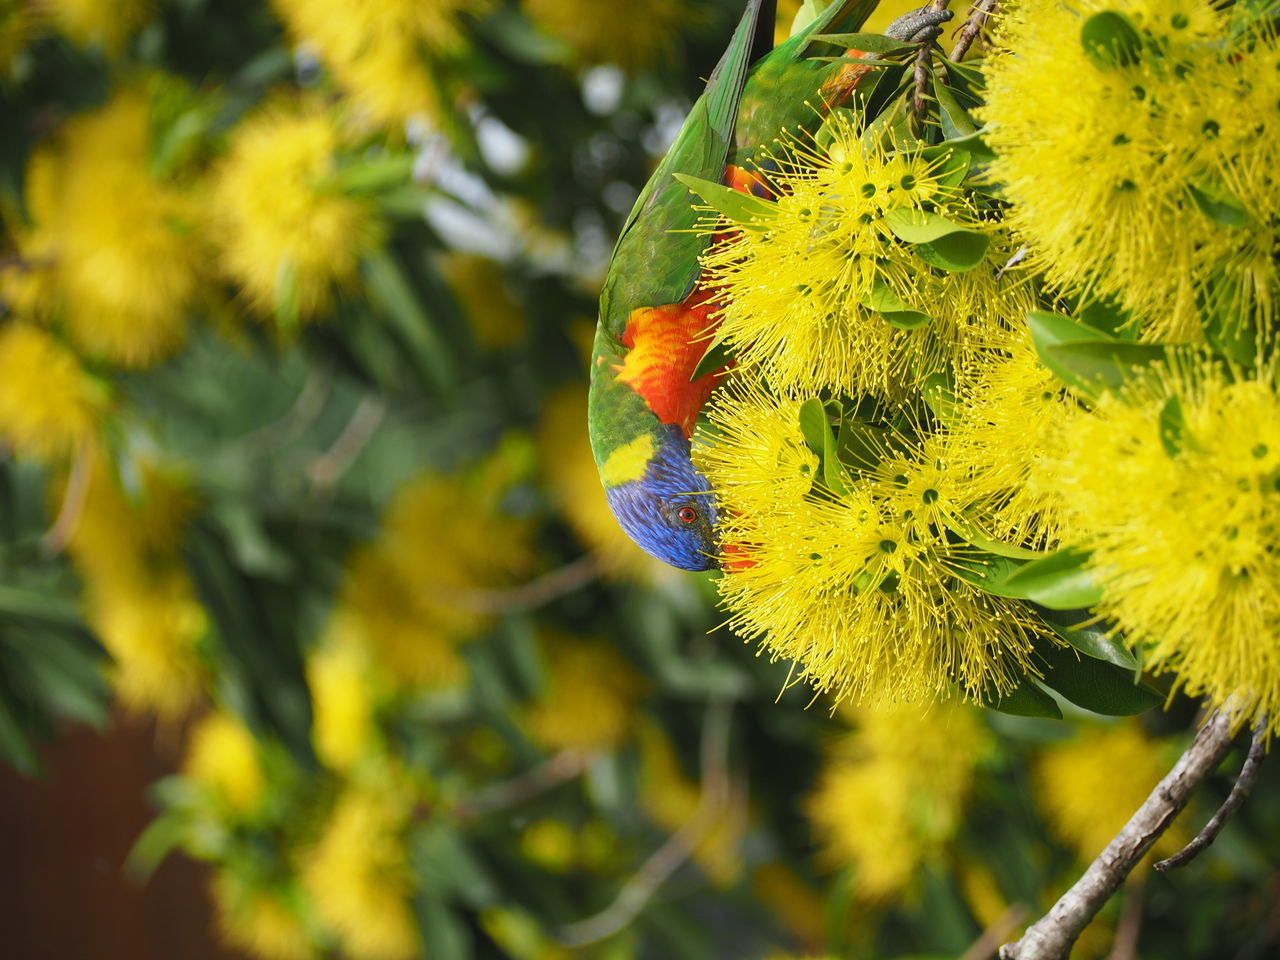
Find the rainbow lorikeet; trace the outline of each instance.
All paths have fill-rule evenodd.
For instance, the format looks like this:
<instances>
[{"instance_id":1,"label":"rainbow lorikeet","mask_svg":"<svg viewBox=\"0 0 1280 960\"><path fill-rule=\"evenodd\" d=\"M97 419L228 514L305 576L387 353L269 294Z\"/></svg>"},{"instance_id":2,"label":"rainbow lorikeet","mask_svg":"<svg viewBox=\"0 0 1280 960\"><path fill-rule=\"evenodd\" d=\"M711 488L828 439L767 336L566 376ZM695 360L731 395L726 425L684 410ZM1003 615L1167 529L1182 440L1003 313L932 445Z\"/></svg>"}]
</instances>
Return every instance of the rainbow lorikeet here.
<instances>
[{"instance_id":1,"label":"rainbow lorikeet","mask_svg":"<svg viewBox=\"0 0 1280 960\"><path fill-rule=\"evenodd\" d=\"M813 129L830 109L846 100L869 67L858 63L813 59L834 49L815 37L825 32L855 32L875 7L877 0L838 0L788 41L772 49L774 2L750 0L733 38L667 154L636 201L614 250L600 300L600 316L592 359L589 418L592 448L610 508L627 534L652 556L685 570L706 570L719 566L715 497L691 460L690 440L699 412L726 371L722 369L694 377L715 326L713 292L699 285L699 257L711 239L693 230L699 216L679 175L719 182L741 191L760 192L765 188L750 167L760 147L772 142L783 130ZM886 33L903 40L931 40L951 13L923 8L897 20Z\"/></svg>"}]
</instances>

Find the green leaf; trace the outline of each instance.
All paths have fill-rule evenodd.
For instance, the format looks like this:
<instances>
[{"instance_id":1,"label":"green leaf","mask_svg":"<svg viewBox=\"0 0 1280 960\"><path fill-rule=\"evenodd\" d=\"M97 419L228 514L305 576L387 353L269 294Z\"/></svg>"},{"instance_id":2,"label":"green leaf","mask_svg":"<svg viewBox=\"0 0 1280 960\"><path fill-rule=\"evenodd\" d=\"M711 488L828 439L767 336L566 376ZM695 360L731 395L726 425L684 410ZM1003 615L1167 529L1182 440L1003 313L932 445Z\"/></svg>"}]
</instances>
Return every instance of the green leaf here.
<instances>
[{"instance_id":1,"label":"green leaf","mask_svg":"<svg viewBox=\"0 0 1280 960\"><path fill-rule=\"evenodd\" d=\"M829 432L829 423L826 410L821 400L814 398L804 402L801 406L799 413L799 424L803 435L810 449L820 457L824 454L825 447L824 434Z\"/></svg>"},{"instance_id":2,"label":"green leaf","mask_svg":"<svg viewBox=\"0 0 1280 960\"><path fill-rule=\"evenodd\" d=\"M673 176L708 205L743 229L762 231L768 230L768 222L776 216L777 210L776 205L754 195L738 191L724 185L684 174L677 173Z\"/></svg>"},{"instance_id":3,"label":"green leaf","mask_svg":"<svg viewBox=\"0 0 1280 960\"><path fill-rule=\"evenodd\" d=\"M976 124L960 104L953 91L948 85L934 81L933 90L940 107L940 121L944 139L948 141L975 134L977 130Z\"/></svg>"},{"instance_id":4,"label":"green leaf","mask_svg":"<svg viewBox=\"0 0 1280 960\"><path fill-rule=\"evenodd\" d=\"M945 427L957 419L957 401L955 395L954 378L950 373L940 371L929 374L921 383L920 390L922 397L933 413Z\"/></svg>"},{"instance_id":5,"label":"green leaf","mask_svg":"<svg viewBox=\"0 0 1280 960\"><path fill-rule=\"evenodd\" d=\"M34 590L26 587L0 584L0 615L16 616L58 625L74 627L83 626L83 622L78 614L74 604L65 597Z\"/></svg>"},{"instance_id":6,"label":"green leaf","mask_svg":"<svg viewBox=\"0 0 1280 960\"><path fill-rule=\"evenodd\" d=\"M984 694L980 701L983 706L999 712L1016 716L1061 719L1062 713L1056 701L1049 695L1037 687L1030 677L1026 677L1021 684L1003 696Z\"/></svg>"},{"instance_id":7,"label":"green leaf","mask_svg":"<svg viewBox=\"0 0 1280 960\"><path fill-rule=\"evenodd\" d=\"M273 310L276 321L282 331L289 332L297 329L300 319L300 299L298 275L296 263L291 259L284 259L277 269L273 291Z\"/></svg>"},{"instance_id":8,"label":"green leaf","mask_svg":"<svg viewBox=\"0 0 1280 960\"><path fill-rule=\"evenodd\" d=\"M1231 228L1239 228L1249 224L1250 214L1241 202L1223 188L1205 183L1198 185L1188 185L1187 189L1198 209L1217 224Z\"/></svg>"},{"instance_id":9,"label":"green leaf","mask_svg":"<svg viewBox=\"0 0 1280 960\"><path fill-rule=\"evenodd\" d=\"M1007 558L1022 560L1033 560L1047 556L1046 552L1032 550L993 539L985 535L977 526L962 518L940 510L939 515L945 525L972 545L988 553Z\"/></svg>"},{"instance_id":10,"label":"green leaf","mask_svg":"<svg viewBox=\"0 0 1280 960\"><path fill-rule=\"evenodd\" d=\"M1194 438L1188 433L1179 397L1172 394L1164 403L1159 414L1158 425L1160 441L1167 455L1171 458L1175 458L1185 449L1196 449Z\"/></svg>"},{"instance_id":11,"label":"green leaf","mask_svg":"<svg viewBox=\"0 0 1280 960\"><path fill-rule=\"evenodd\" d=\"M1109 340L1105 341L1080 341L1050 345L1041 354L1043 361L1070 385L1076 388L1086 397L1095 398L1108 390L1117 391L1134 380L1136 374L1144 368L1167 359L1168 351L1163 345ZM1068 372L1063 378L1060 370Z\"/></svg>"},{"instance_id":12,"label":"green leaf","mask_svg":"<svg viewBox=\"0 0 1280 960\"><path fill-rule=\"evenodd\" d=\"M1159 704L1163 698L1158 692L1141 683L1135 683L1133 672L1091 657L1081 655L1071 648L1055 647L1039 651L1048 667L1041 682L1074 704L1097 713L1113 716L1127 716L1141 713Z\"/></svg>"},{"instance_id":13,"label":"green leaf","mask_svg":"<svg viewBox=\"0 0 1280 960\"><path fill-rule=\"evenodd\" d=\"M399 262L385 248L365 255L362 265L365 282L372 301L380 308L380 312L410 348L423 375L439 390L446 393L452 388L455 364L441 335L431 320Z\"/></svg>"},{"instance_id":14,"label":"green leaf","mask_svg":"<svg viewBox=\"0 0 1280 960\"><path fill-rule=\"evenodd\" d=\"M420 888L413 897L413 905L422 939L424 955L434 960L470 960L474 955L474 944L470 933L455 911L437 892L428 888Z\"/></svg>"},{"instance_id":15,"label":"green leaf","mask_svg":"<svg viewBox=\"0 0 1280 960\"><path fill-rule=\"evenodd\" d=\"M1137 671L1138 661L1121 640L1111 631L1099 625L1087 611L1055 611L1045 610L1042 615L1045 623L1051 627L1057 635L1077 650L1087 656L1108 662L1129 671Z\"/></svg>"},{"instance_id":16,"label":"green leaf","mask_svg":"<svg viewBox=\"0 0 1280 960\"><path fill-rule=\"evenodd\" d=\"M964 272L972 269L984 260L989 244L989 237L981 232L955 223L937 214L910 208L897 208L887 212L884 217L885 224L900 239L913 245L916 254L929 265L953 272Z\"/></svg>"},{"instance_id":17,"label":"green leaf","mask_svg":"<svg viewBox=\"0 0 1280 960\"><path fill-rule=\"evenodd\" d=\"M704 376L719 371L734 359L734 350L726 337L718 335L712 340L690 376L690 382L695 381Z\"/></svg>"},{"instance_id":18,"label":"green leaf","mask_svg":"<svg viewBox=\"0 0 1280 960\"><path fill-rule=\"evenodd\" d=\"M1024 564L1005 578L1002 585L1012 596L1019 596L1049 608L1060 610L1093 607L1101 598L1101 589L1093 580L1087 566L1091 554L1073 547L1067 547Z\"/></svg>"},{"instance_id":19,"label":"green leaf","mask_svg":"<svg viewBox=\"0 0 1280 960\"><path fill-rule=\"evenodd\" d=\"M967 152L979 163L987 163L996 159L997 155L985 142L982 138L983 130L980 129L965 135L947 139L937 146L949 147Z\"/></svg>"},{"instance_id":20,"label":"green leaf","mask_svg":"<svg viewBox=\"0 0 1280 960\"><path fill-rule=\"evenodd\" d=\"M33 776L40 772L42 765L38 756L21 723L4 695L0 693L0 756L21 773L27 776Z\"/></svg>"},{"instance_id":21,"label":"green leaf","mask_svg":"<svg viewBox=\"0 0 1280 960\"><path fill-rule=\"evenodd\" d=\"M1102 11L1088 18L1081 27L1080 40L1085 52L1100 66L1106 68L1131 65L1139 60L1143 44L1141 34L1126 16L1114 11Z\"/></svg>"},{"instance_id":22,"label":"green leaf","mask_svg":"<svg viewBox=\"0 0 1280 960\"><path fill-rule=\"evenodd\" d=\"M870 53L890 54L911 51L914 47L899 40L879 34L865 33L845 33L843 34L824 34L814 35L811 39L847 49L852 49Z\"/></svg>"},{"instance_id":23,"label":"green leaf","mask_svg":"<svg viewBox=\"0 0 1280 960\"><path fill-rule=\"evenodd\" d=\"M1095 299L1073 311L1074 318L1082 323L1111 337L1124 340L1135 340L1139 330L1138 325L1133 323L1131 314L1112 300L1108 299Z\"/></svg>"},{"instance_id":24,"label":"green leaf","mask_svg":"<svg viewBox=\"0 0 1280 960\"><path fill-rule=\"evenodd\" d=\"M882 281L877 281L865 295L862 302L868 309L878 312L890 324L901 329L911 330L927 325L932 319L928 314L916 309L903 301Z\"/></svg>"}]
</instances>

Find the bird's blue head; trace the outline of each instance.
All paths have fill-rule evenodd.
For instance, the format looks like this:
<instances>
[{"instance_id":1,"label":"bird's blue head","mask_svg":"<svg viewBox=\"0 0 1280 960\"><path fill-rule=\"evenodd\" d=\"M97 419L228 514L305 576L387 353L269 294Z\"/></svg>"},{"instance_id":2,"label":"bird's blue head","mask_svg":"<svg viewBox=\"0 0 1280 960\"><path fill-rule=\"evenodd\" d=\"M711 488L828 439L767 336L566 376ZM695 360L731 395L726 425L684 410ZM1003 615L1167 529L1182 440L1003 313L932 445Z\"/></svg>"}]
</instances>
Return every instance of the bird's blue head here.
<instances>
[{"instance_id":1,"label":"bird's blue head","mask_svg":"<svg viewBox=\"0 0 1280 960\"><path fill-rule=\"evenodd\" d=\"M700 571L719 568L719 545L716 533L717 515L715 499L707 481L693 466L689 441L677 426L667 425L649 453L638 478L615 484L605 483L606 498L619 524L630 537L651 556L684 570Z\"/></svg>"}]
</instances>

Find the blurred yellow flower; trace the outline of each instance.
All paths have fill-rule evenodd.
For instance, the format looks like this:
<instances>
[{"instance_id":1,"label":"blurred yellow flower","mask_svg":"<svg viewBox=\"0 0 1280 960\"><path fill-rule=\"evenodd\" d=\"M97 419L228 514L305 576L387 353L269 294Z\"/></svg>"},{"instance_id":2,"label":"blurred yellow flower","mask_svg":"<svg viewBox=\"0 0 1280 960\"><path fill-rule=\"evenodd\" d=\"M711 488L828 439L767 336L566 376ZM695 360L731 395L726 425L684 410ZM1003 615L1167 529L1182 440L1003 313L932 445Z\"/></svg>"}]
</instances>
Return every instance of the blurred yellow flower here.
<instances>
[{"instance_id":1,"label":"blurred yellow flower","mask_svg":"<svg viewBox=\"0 0 1280 960\"><path fill-rule=\"evenodd\" d=\"M225 943L262 960L305 960L317 954L296 908L281 891L248 883L225 867L215 874L211 887L220 935Z\"/></svg>"},{"instance_id":2,"label":"blurred yellow flower","mask_svg":"<svg viewBox=\"0 0 1280 960\"><path fill-rule=\"evenodd\" d=\"M533 915L522 910L502 907L491 907L481 911L479 919L482 930L513 960L570 960L578 954L554 942L543 929L539 922Z\"/></svg>"},{"instance_id":3,"label":"blurred yellow flower","mask_svg":"<svg viewBox=\"0 0 1280 960\"><path fill-rule=\"evenodd\" d=\"M1268 716L1272 732L1280 730L1280 577L1280 429L1280 374L1267 367L1244 379L1210 360L1187 359L1098 399L1091 412L1071 419L1052 467L1070 528L1068 538L1091 551L1091 566L1104 594L1097 611L1120 627L1127 642L1142 649L1144 668L1175 673L1175 685L1193 696L1207 696L1216 706L1228 706L1243 719Z\"/></svg>"},{"instance_id":4,"label":"blurred yellow flower","mask_svg":"<svg viewBox=\"0 0 1280 960\"><path fill-rule=\"evenodd\" d=\"M110 53L118 53L126 41L151 15L151 3L147 0L40 0L41 5L47 9L57 28L78 45L102 47Z\"/></svg>"},{"instance_id":5,"label":"blurred yellow flower","mask_svg":"<svg viewBox=\"0 0 1280 960\"><path fill-rule=\"evenodd\" d=\"M575 831L563 821L544 817L527 826L521 833L519 842L521 852L526 859L553 873L563 873L570 869L578 855Z\"/></svg>"},{"instance_id":6,"label":"blurred yellow flower","mask_svg":"<svg viewBox=\"0 0 1280 960\"><path fill-rule=\"evenodd\" d=\"M824 768L808 808L815 832L823 842L823 857L834 866L851 865L855 871L855 894L861 900L873 902L898 898L908 887L922 865L940 855L959 829L980 758L990 742L975 708L962 705L937 705L926 713L912 707L887 711L857 710L858 728L836 747Z\"/></svg>"},{"instance_id":7,"label":"blurred yellow flower","mask_svg":"<svg viewBox=\"0 0 1280 960\"><path fill-rule=\"evenodd\" d=\"M542 468L551 492L570 525L583 544L594 552L607 574L645 581L670 577L670 568L649 556L623 532L606 501L590 446L587 428L587 389L585 384L572 384L562 388L545 399L537 437Z\"/></svg>"},{"instance_id":8,"label":"blurred yellow flower","mask_svg":"<svg viewBox=\"0 0 1280 960\"><path fill-rule=\"evenodd\" d=\"M235 814L243 815L253 812L263 797L264 777L254 738L238 719L225 712L214 712L202 717L191 730L182 772L188 777L215 792L223 803Z\"/></svg>"},{"instance_id":9,"label":"blurred yellow flower","mask_svg":"<svg viewBox=\"0 0 1280 960\"><path fill-rule=\"evenodd\" d=\"M20 455L50 460L68 457L92 438L108 407L109 394L107 386L82 368L74 354L42 328L24 322L11 322L0 329L0 439Z\"/></svg>"},{"instance_id":10,"label":"blurred yellow flower","mask_svg":"<svg viewBox=\"0 0 1280 960\"><path fill-rule=\"evenodd\" d=\"M645 693L645 683L641 675L606 642L557 634L543 636L541 645L547 672L547 683L538 700L527 708L527 725L531 738L548 750L571 749L598 752L615 748L634 730L638 701Z\"/></svg>"},{"instance_id":11,"label":"blurred yellow flower","mask_svg":"<svg viewBox=\"0 0 1280 960\"><path fill-rule=\"evenodd\" d=\"M1109 727L1089 730L1069 742L1051 745L1035 758L1033 771L1038 803L1055 833L1073 849L1081 862L1093 861L1142 804L1170 767L1162 761L1163 746L1149 738L1136 720L1126 720ZM1186 829L1180 820L1156 842L1153 850L1166 856L1185 844Z\"/></svg>"},{"instance_id":12,"label":"blurred yellow flower","mask_svg":"<svg viewBox=\"0 0 1280 960\"><path fill-rule=\"evenodd\" d=\"M474 254L454 251L443 256L441 264L442 272L467 316L477 343L483 348L494 350L510 347L520 342L525 330L525 319L523 311L513 298L507 286L502 266L497 260Z\"/></svg>"},{"instance_id":13,"label":"blurred yellow flower","mask_svg":"<svg viewBox=\"0 0 1280 960\"><path fill-rule=\"evenodd\" d=\"M94 457L78 519L67 546L84 581L88 621L113 658L112 673L117 690L126 705L171 719L186 711L203 693L206 670L196 650L208 626L208 619L175 552L176 540L192 500L174 479L153 466L139 469L142 482L137 503L126 497L111 466L104 458Z\"/></svg>"},{"instance_id":14,"label":"blurred yellow flower","mask_svg":"<svg viewBox=\"0 0 1280 960\"><path fill-rule=\"evenodd\" d=\"M662 59L681 35L705 21L705 15L685 0L653 0L622 15L616 7L587 0L524 0L524 8L531 19L566 42L585 65L611 63L629 69L637 69L649 66Z\"/></svg>"},{"instance_id":15,"label":"blurred yellow flower","mask_svg":"<svg viewBox=\"0 0 1280 960\"><path fill-rule=\"evenodd\" d=\"M333 111L317 102L296 103L277 100L242 122L233 132L228 152L216 175L213 202L215 224L223 268L239 284L251 306L262 314L276 313L285 322L313 319L331 307L334 287L350 286L357 281L360 257L378 245L385 230L369 200L344 194L334 182L337 154L346 144Z\"/></svg>"},{"instance_id":16,"label":"blurred yellow flower","mask_svg":"<svg viewBox=\"0 0 1280 960\"><path fill-rule=\"evenodd\" d=\"M760 864L751 870L751 887L756 901L766 906L801 943L812 945L820 944L826 941L823 897L816 888L783 861Z\"/></svg>"},{"instance_id":17,"label":"blurred yellow flower","mask_svg":"<svg viewBox=\"0 0 1280 960\"><path fill-rule=\"evenodd\" d=\"M62 128L53 146L37 151L29 166L27 205L33 224L15 235L22 268L5 272L4 287L18 308L33 314L58 311L71 339L86 352L122 365L139 366L157 361L177 347L185 335L187 312L200 288L201 245L193 229L201 211L192 193L153 179L149 171L151 136L147 93L135 87L117 92L105 106L74 117Z\"/></svg>"},{"instance_id":18,"label":"blurred yellow flower","mask_svg":"<svg viewBox=\"0 0 1280 960\"><path fill-rule=\"evenodd\" d=\"M402 124L418 114L446 118L454 107L440 92L437 59L460 50L466 44L461 15L480 16L492 5L492 0L386 0L375 5L357 0L274 0L274 4L296 42L312 46L339 86L358 102L376 125Z\"/></svg>"},{"instance_id":19,"label":"blurred yellow flower","mask_svg":"<svg viewBox=\"0 0 1280 960\"><path fill-rule=\"evenodd\" d=\"M311 896L318 921L339 936L343 952L354 960L407 960L420 955L420 936L408 902L414 889L404 839L413 798L400 787L348 787L339 798L316 843L301 855L300 873L305 890Z\"/></svg>"},{"instance_id":20,"label":"blurred yellow flower","mask_svg":"<svg viewBox=\"0 0 1280 960\"><path fill-rule=\"evenodd\" d=\"M318 650L307 658L306 673L313 701L312 739L318 758L334 770L348 771L369 752L376 736L372 695L366 653L359 647L357 638L352 635L342 613L338 611L330 628L330 635Z\"/></svg>"},{"instance_id":21,"label":"blurred yellow flower","mask_svg":"<svg viewBox=\"0 0 1280 960\"><path fill-rule=\"evenodd\" d=\"M174 719L188 710L203 693L206 670L195 649L208 627L208 618L184 572L174 569L140 578L115 577L101 585L90 583L87 621L112 657L111 674L116 691L125 705L131 709L153 712L163 719Z\"/></svg>"}]
</instances>

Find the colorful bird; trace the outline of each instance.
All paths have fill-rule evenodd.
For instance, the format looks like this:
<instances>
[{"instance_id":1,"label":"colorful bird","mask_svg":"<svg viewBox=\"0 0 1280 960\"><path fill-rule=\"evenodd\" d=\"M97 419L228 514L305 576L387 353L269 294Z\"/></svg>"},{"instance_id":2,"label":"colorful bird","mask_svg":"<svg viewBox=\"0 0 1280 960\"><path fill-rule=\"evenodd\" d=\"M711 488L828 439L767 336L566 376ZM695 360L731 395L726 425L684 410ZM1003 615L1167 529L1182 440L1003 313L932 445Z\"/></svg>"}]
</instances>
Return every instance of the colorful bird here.
<instances>
[{"instance_id":1,"label":"colorful bird","mask_svg":"<svg viewBox=\"0 0 1280 960\"><path fill-rule=\"evenodd\" d=\"M589 422L593 452L610 508L627 534L652 556L687 571L718 568L717 505L708 484L692 464L690 439L700 411L725 373L724 368L693 377L715 329L714 291L699 285L699 257L711 240L694 229L699 216L679 175L720 182L744 192L762 192L763 182L751 171L760 146L769 144L784 130L813 129L830 109L845 101L869 68L860 63L813 59L834 49L814 37L825 32L855 32L875 7L877 0L844 0L833 4L793 38L771 50L775 4L770 0L750 0L730 43L667 154L637 199L614 250L600 300L600 316L592 359ZM931 40L950 13L923 8L897 20L886 33L904 40Z\"/></svg>"}]
</instances>

